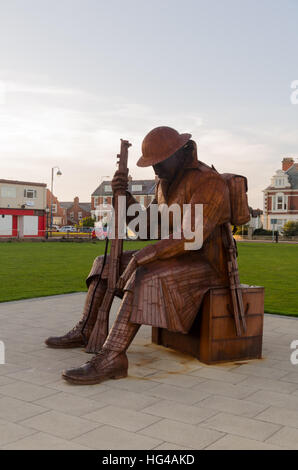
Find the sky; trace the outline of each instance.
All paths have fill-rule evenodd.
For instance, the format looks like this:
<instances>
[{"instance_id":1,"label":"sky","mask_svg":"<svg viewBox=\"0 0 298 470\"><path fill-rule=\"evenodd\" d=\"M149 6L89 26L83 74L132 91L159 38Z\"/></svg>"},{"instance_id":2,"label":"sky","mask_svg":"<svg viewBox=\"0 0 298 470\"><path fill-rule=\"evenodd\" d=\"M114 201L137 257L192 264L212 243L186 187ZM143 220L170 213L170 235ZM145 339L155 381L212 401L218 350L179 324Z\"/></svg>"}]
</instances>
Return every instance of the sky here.
<instances>
[{"instance_id":1,"label":"sky","mask_svg":"<svg viewBox=\"0 0 298 470\"><path fill-rule=\"evenodd\" d=\"M77 195L83 203L90 201L90 196L103 179L111 178L116 168L116 156L120 148L120 138L130 139L129 166L133 178L154 178L152 168L137 168L136 162L141 153L142 139L153 127L167 125L191 134L198 145L199 159L223 172L242 174L248 177L250 206L262 208L263 200L262 190L270 183L270 178L280 166L283 156L298 157L298 106L291 102L291 83L298 79L297 55L298 35L298 0L251 0L247 2L235 0L75 0L0 0L0 147L1 165L0 178L44 182L50 185L51 168L58 166L63 175L54 179L54 193L61 201L70 201Z\"/></svg>"}]
</instances>

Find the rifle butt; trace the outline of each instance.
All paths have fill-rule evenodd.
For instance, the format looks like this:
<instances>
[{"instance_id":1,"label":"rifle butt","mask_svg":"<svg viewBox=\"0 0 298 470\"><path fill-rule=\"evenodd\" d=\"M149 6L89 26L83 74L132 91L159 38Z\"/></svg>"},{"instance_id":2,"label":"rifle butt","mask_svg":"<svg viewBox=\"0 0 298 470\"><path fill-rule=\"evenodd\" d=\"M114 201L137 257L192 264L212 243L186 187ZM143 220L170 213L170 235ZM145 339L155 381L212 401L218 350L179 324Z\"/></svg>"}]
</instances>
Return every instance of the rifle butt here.
<instances>
[{"instance_id":1,"label":"rifle butt","mask_svg":"<svg viewBox=\"0 0 298 470\"><path fill-rule=\"evenodd\" d=\"M86 349L85 349L87 353L95 353L99 352L103 345L108 335L109 314L112 303L114 298L115 292L114 290L108 290L106 293L101 306L99 310L96 322L89 339Z\"/></svg>"}]
</instances>

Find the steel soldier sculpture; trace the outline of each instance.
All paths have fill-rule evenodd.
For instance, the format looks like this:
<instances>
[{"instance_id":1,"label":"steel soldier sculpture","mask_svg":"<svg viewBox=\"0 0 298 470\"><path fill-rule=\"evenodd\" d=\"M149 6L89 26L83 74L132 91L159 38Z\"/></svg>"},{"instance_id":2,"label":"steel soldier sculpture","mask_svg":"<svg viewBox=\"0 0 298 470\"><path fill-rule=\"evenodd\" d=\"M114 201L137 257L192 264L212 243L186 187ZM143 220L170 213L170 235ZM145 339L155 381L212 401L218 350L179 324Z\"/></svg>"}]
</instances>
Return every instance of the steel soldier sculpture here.
<instances>
[{"instance_id":1,"label":"steel soldier sculpture","mask_svg":"<svg viewBox=\"0 0 298 470\"><path fill-rule=\"evenodd\" d=\"M162 239L137 251L126 251L121 255L120 276L117 287L123 298L115 321L108 334L108 318L100 308L105 296L108 286L109 257L98 256L95 260L87 280L88 291L82 317L75 327L64 336L47 338L46 343L49 347L60 348L86 347L87 352L94 350L94 328L101 338L95 356L80 367L63 371L63 378L74 384L94 384L110 378L127 377L128 363L126 352L141 325L144 324L167 329L174 332L188 333L197 314L204 295L211 287L229 287L229 279L226 225L231 219L231 207L228 183L217 171L198 160L196 145L189 134L180 134L172 128L164 126L155 128L147 134L142 143L142 155L136 164L141 167L153 166L154 171L158 178L154 204L177 204L182 208L184 204L203 204L203 246L195 251L185 250L185 238L176 239L171 232L169 239ZM119 191L126 195L127 207L137 202L127 190L127 172L117 171L112 181L113 192Z\"/></svg>"}]
</instances>

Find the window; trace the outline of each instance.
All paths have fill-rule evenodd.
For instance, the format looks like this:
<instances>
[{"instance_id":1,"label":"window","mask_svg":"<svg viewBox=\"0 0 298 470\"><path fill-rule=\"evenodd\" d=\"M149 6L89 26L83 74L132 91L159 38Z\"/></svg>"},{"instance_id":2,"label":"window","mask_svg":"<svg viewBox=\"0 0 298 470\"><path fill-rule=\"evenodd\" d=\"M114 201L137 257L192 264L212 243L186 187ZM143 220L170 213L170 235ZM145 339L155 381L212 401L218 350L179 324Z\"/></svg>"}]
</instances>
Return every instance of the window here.
<instances>
[{"instance_id":1,"label":"window","mask_svg":"<svg viewBox=\"0 0 298 470\"><path fill-rule=\"evenodd\" d=\"M24 197L27 198L36 198L37 196L37 191L33 189L24 189Z\"/></svg>"},{"instance_id":2,"label":"window","mask_svg":"<svg viewBox=\"0 0 298 470\"><path fill-rule=\"evenodd\" d=\"M104 190L106 192L112 192L112 188L111 185L105 185Z\"/></svg>"},{"instance_id":3,"label":"window","mask_svg":"<svg viewBox=\"0 0 298 470\"><path fill-rule=\"evenodd\" d=\"M81 220L83 215L83 213L82 212L78 212L78 219Z\"/></svg>"},{"instance_id":4,"label":"window","mask_svg":"<svg viewBox=\"0 0 298 470\"><path fill-rule=\"evenodd\" d=\"M98 197L94 197L94 206L95 208L98 204Z\"/></svg>"},{"instance_id":5,"label":"window","mask_svg":"<svg viewBox=\"0 0 298 470\"><path fill-rule=\"evenodd\" d=\"M74 220L74 212L70 212L70 219L73 220Z\"/></svg>"},{"instance_id":6,"label":"window","mask_svg":"<svg viewBox=\"0 0 298 470\"><path fill-rule=\"evenodd\" d=\"M132 185L132 191L142 191L142 185Z\"/></svg>"},{"instance_id":7,"label":"window","mask_svg":"<svg viewBox=\"0 0 298 470\"><path fill-rule=\"evenodd\" d=\"M57 211L57 204L52 204L52 213L56 213Z\"/></svg>"},{"instance_id":8,"label":"window","mask_svg":"<svg viewBox=\"0 0 298 470\"><path fill-rule=\"evenodd\" d=\"M3 197L12 198L16 198L16 188L12 186L3 186L1 189L1 196Z\"/></svg>"},{"instance_id":9,"label":"window","mask_svg":"<svg viewBox=\"0 0 298 470\"><path fill-rule=\"evenodd\" d=\"M108 203L108 198L107 197L103 197L103 204L105 207Z\"/></svg>"},{"instance_id":10,"label":"window","mask_svg":"<svg viewBox=\"0 0 298 470\"><path fill-rule=\"evenodd\" d=\"M283 208L283 198L282 196L278 196L277 199L277 210L282 210Z\"/></svg>"},{"instance_id":11,"label":"window","mask_svg":"<svg viewBox=\"0 0 298 470\"><path fill-rule=\"evenodd\" d=\"M287 196L282 193L279 193L275 195L275 197L274 210L279 211L286 211L287 209Z\"/></svg>"}]
</instances>

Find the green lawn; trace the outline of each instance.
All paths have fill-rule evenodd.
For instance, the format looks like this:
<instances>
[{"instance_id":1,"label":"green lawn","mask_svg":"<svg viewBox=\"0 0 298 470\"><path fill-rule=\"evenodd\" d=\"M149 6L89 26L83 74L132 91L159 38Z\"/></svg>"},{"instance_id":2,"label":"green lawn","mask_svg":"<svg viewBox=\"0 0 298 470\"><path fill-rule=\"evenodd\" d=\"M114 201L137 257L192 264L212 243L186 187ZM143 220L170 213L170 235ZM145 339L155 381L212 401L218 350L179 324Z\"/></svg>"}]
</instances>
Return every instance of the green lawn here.
<instances>
[{"instance_id":1,"label":"green lawn","mask_svg":"<svg viewBox=\"0 0 298 470\"><path fill-rule=\"evenodd\" d=\"M298 316L298 244L270 243L248 243L240 242L238 246L239 255L238 260L241 282L249 284L260 285L265 287L265 311L269 313L274 313Z\"/></svg>"},{"instance_id":2,"label":"green lawn","mask_svg":"<svg viewBox=\"0 0 298 470\"><path fill-rule=\"evenodd\" d=\"M0 302L65 293L77 292L86 290L85 279L90 269L94 257L104 252L104 242L86 242L82 243L74 242L23 242L18 243L1 242L0 247ZM245 283L265 286L265 311L270 312L298 316L298 245L290 244L250 243L238 243L239 256L238 260L240 269L241 281ZM125 249L131 250L140 248L148 242L125 242Z\"/></svg>"}]
</instances>

